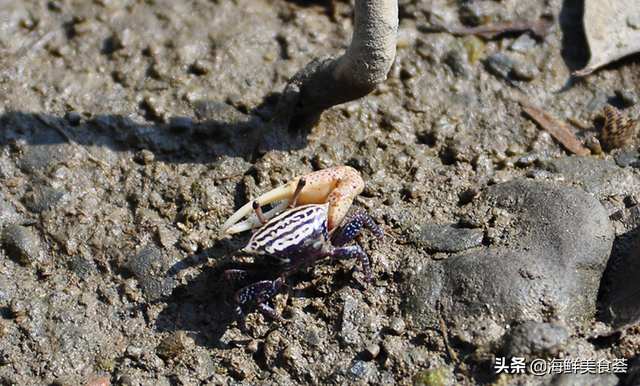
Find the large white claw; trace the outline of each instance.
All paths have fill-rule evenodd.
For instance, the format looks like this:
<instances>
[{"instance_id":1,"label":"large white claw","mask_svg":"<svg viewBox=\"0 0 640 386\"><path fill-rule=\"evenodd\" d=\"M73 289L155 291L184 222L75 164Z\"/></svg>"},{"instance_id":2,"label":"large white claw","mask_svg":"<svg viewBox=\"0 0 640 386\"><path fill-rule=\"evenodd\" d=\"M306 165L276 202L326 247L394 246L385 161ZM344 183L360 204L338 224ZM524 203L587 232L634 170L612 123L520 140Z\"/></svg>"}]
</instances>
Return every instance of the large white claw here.
<instances>
[{"instance_id":1,"label":"large white claw","mask_svg":"<svg viewBox=\"0 0 640 386\"><path fill-rule=\"evenodd\" d=\"M239 233L245 231L258 227L262 225L255 214L251 215L248 219L242 222L236 223L254 211L252 206L253 202L249 202L232 215L222 226L219 231L219 237L229 234ZM287 207L290 198L292 197L295 187L291 188L290 184L286 184L263 195L258 198L261 205L281 200L285 200L274 208L264 214L266 218L270 218Z\"/></svg>"},{"instance_id":2,"label":"large white claw","mask_svg":"<svg viewBox=\"0 0 640 386\"><path fill-rule=\"evenodd\" d=\"M259 227L262 225L256 214L251 215L244 221L234 224L237 220L238 221L251 211L253 212L252 203L248 203L239 210L230 218L226 221L220 229L219 234L220 237L229 234L233 234L242 232ZM269 211L264 213L265 217L269 219L273 217L288 206L289 200L287 199Z\"/></svg>"},{"instance_id":3,"label":"large white claw","mask_svg":"<svg viewBox=\"0 0 640 386\"><path fill-rule=\"evenodd\" d=\"M297 206L309 204L316 204L329 203L328 224L329 231L331 232L339 227L347 212L354 198L362 192L364 183L358 172L350 166L339 166L321 170L296 178L284 185L266 193L257 198L260 206L282 200L285 200L270 211L265 213L265 218L270 219L288 206L289 201L294 195L300 179L304 177L306 182L298 195ZM253 210L253 202L249 202L232 215L222 226L219 231L219 236L242 232L262 225L257 216L252 214ZM237 224L236 223L249 214L248 219Z\"/></svg>"}]
</instances>

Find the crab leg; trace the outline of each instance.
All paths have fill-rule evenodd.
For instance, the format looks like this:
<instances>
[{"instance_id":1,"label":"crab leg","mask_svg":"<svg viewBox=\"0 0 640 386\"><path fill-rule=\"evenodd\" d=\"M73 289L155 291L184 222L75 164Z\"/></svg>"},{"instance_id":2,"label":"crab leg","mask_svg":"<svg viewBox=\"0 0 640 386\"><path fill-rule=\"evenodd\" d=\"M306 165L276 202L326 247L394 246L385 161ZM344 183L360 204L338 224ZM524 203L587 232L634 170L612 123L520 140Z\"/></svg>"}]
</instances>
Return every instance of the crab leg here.
<instances>
[{"instance_id":1,"label":"crab leg","mask_svg":"<svg viewBox=\"0 0 640 386\"><path fill-rule=\"evenodd\" d=\"M340 166L317 171L304 176L297 177L288 183L257 198L260 206L280 200L287 200L263 215L267 220L287 207L291 199L299 193L295 206L300 206L308 204L320 204L326 202L330 203L328 221L330 231L338 227L344 218L354 198L361 193L364 186L364 182L356 170L347 166ZM253 201L243 206L224 223L220 229L219 236L227 234L237 233L261 226L261 222L257 215L253 215L243 222L237 223L241 219L253 212ZM299 182L303 178L307 181L301 189Z\"/></svg>"}]
</instances>

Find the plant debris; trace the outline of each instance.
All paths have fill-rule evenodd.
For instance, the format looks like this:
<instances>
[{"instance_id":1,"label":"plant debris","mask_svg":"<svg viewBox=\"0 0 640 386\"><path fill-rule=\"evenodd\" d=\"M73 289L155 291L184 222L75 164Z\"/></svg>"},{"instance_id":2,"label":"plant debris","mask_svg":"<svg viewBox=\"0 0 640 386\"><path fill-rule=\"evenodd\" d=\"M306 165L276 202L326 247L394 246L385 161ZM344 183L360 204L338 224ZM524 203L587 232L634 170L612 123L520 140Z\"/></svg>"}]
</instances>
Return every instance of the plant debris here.
<instances>
[{"instance_id":1,"label":"plant debris","mask_svg":"<svg viewBox=\"0 0 640 386\"><path fill-rule=\"evenodd\" d=\"M431 31L440 32L446 32L456 36L474 35L482 37L489 40L501 35L515 33L530 31L537 39L543 39L547 36L554 21L553 16L545 14L538 20L532 23L525 19L520 18L507 22L495 25L472 27L463 27L449 26L432 17L430 21L433 26Z\"/></svg>"},{"instance_id":2,"label":"plant debris","mask_svg":"<svg viewBox=\"0 0 640 386\"><path fill-rule=\"evenodd\" d=\"M522 102L522 110L541 126L545 129L559 142L568 150L574 154L583 155L590 155L591 151L587 148L575 137L573 133L566 128L563 124L537 106Z\"/></svg>"},{"instance_id":3,"label":"plant debris","mask_svg":"<svg viewBox=\"0 0 640 386\"><path fill-rule=\"evenodd\" d=\"M621 0L586 0L583 21L586 36L591 53L591 57L586 67L580 71L576 71L574 75L585 76L597 69L623 57L640 51L640 4L640 0L625 1Z\"/></svg>"}]
</instances>

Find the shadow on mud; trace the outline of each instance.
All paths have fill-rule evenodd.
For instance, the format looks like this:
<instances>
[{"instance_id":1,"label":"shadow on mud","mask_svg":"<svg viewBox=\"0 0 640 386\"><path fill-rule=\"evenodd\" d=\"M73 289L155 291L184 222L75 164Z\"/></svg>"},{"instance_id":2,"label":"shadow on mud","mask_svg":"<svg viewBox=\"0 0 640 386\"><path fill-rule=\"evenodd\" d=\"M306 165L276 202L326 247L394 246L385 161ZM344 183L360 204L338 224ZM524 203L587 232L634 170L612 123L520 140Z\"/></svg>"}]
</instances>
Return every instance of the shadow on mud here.
<instances>
[{"instance_id":1,"label":"shadow on mud","mask_svg":"<svg viewBox=\"0 0 640 386\"><path fill-rule=\"evenodd\" d=\"M67 143L75 143L81 146L105 146L116 151L125 151L148 150L154 153L155 159L169 163L190 162L211 163L223 157L242 157L251 162L269 151L288 151L304 148L308 143L306 137L317 120L295 123L288 129L280 129L276 126L262 120L259 116L243 114L227 104L212 100L202 100L194 103L195 119L184 117L175 117L168 123L159 123L139 124L126 117L117 115L88 117L78 116L64 118L18 111L6 113L0 117L0 142L17 146L23 141L30 145L43 146ZM46 153L46 148L38 149Z\"/></svg>"},{"instance_id":2,"label":"shadow on mud","mask_svg":"<svg viewBox=\"0 0 640 386\"><path fill-rule=\"evenodd\" d=\"M254 161L267 151L284 151L300 149L307 145L307 135L316 122L307 122L290 129L276 130L256 115L246 115L221 102L207 100L197 102L194 107L196 119L182 117L173 119L168 123L139 124L124 116L78 116L58 117L18 111L0 115L0 142L9 153L19 159L17 165L39 198L32 203L27 199L21 199L37 225L37 218L57 205L64 193L51 188L47 182L57 165L67 162L78 156L106 172L118 174L119 165L141 150L153 152L153 160L169 163L215 164L226 157L242 157L249 161ZM99 263L106 267L101 273L126 279L135 277L146 298L134 307L143 311L150 305L160 302L167 304L152 321L159 332L183 330L196 332L195 340L197 345L227 347L220 339L235 319L224 299L225 284L220 282L221 270L218 263L229 260L228 253L240 247L229 241L218 242L216 246L196 255L191 255L163 272L171 257L157 237L142 251L132 246L145 245L134 240L137 235L129 234L134 237L133 243L108 246L98 253L107 258ZM127 198L111 204L129 209L134 219L137 214L137 204ZM0 185L11 182L13 170L0 163ZM62 240L58 244L68 255L69 262L76 258L78 252L70 252ZM65 254L56 262L64 268L69 263ZM149 267L156 272L148 277L139 274ZM125 224L124 228L136 229L140 224ZM134 155L133 161L146 164L144 159ZM168 222L175 224L181 216L178 209L178 217L171 218ZM124 287L119 287L120 296L127 296ZM197 269L200 273L186 279L180 275L193 275ZM103 158L106 154L102 149L109 149L108 160ZM50 191L56 194L51 197L45 195ZM240 186L236 191L236 196L243 190ZM154 262L160 269L153 268Z\"/></svg>"},{"instance_id":3,"label":"shadow on mud","mask_svg":"<svg viewBox=\"0 0 640 386\"><path fill-rule=\"evenodd\" d=\"M226 331L235 320L230 307L225 301L227 290L221 278L223 270L220 262L226 260L223 251L211 248L198 255L191 255L169 269L168 276L176 276L186 269L192 267L201 266L201 274L188 279L186 283L177 285L166 298L160 300L168 305L160 313L155 321L155 329L160 332L189 331L196 344L203 347L224 349L228 346L221 340ZM208 261L217 262L212 266L207 264Z\"/></svg>"}]
</instances>

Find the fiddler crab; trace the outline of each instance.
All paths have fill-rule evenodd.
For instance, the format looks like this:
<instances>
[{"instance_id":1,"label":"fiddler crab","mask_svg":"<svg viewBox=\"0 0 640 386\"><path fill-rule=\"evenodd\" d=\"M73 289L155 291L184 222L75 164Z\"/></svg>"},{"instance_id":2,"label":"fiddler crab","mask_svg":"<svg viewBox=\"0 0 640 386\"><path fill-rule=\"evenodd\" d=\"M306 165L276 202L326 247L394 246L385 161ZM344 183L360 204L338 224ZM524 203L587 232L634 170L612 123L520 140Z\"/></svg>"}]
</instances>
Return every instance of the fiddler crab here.
<instances>
[{"instance_id":1,"label":"fiddler crab","mask_svg":"<svg viewBox=\"0 0 640 386\"><path fill-rule=\"evenodd\" d=\"M235 317L239 328L244 334L249 335L243 308L248 303L254 303L261 312L280 322L287 321L274 309L265 302L275 295L287 277L325 257L341 259L360 258L365 279L368 283L372 276L368 257L359 245L345 246L364 225L380 242L384 236L371 217L359 209L340 227L354 198L362 192L364 183L357 171L349 166L340 166L321 170L296 178L288 183L261 196L241 208L223 224L219 232L220 236L236 233L259 227L252 236L247 245L242 251L250 255L262 257L262 263L237 263L241 268L224 270L223 279L229 283L247 284L232 296ZM286 200L268 212L263 213L260 206L280 200ZM253 215L243 222L236 223L253 211Z\"/></svg>"}]
</instances>

